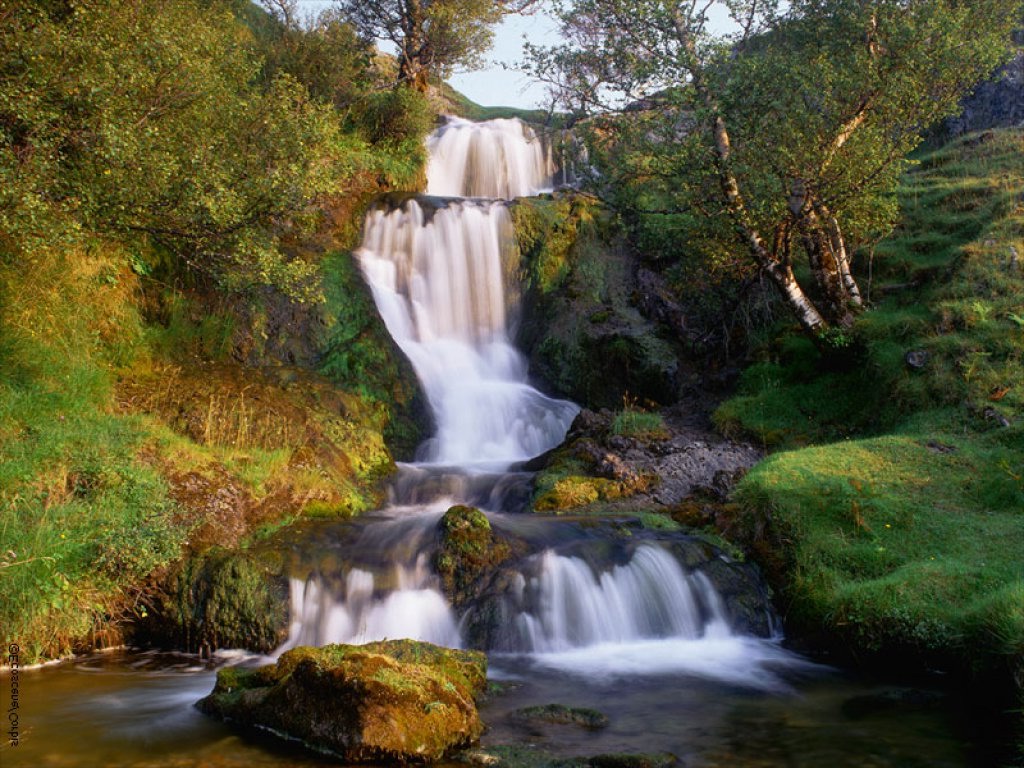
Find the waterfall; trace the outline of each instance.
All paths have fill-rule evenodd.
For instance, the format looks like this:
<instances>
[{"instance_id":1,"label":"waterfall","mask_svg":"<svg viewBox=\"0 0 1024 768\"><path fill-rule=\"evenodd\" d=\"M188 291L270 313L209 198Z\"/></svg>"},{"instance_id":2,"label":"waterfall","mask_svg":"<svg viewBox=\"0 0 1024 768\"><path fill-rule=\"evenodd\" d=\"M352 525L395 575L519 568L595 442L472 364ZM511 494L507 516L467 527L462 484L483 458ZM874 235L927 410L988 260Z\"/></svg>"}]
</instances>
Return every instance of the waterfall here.
<instances>
[{"instance_id":1,"label":"waterfall","mask_svg":"<svg viewBox=\"0 0 1024 768\"><path fill-rule=\"evenodd\" d=\"M388 516L365 525L349 542L336 542L326 561L342 563L341 567L324 570L319 563L306 578L290 578L291 624L287 641L275 651L275 655L300 645L321 646L330 643L361 644L378 640L408 638L450 647L461 647L456 615L440 590L440 583L430 563L435 528L442 513L453 502L442 497L429 506L416 509L394 507ZM380 563L389 563L381 570Z\"/></svg>"},{"instance_id":2,"label":"waterfall","mask_svg":"<svg viewBox=\"0 0 1024 768\"><path fill-rule=\"evenodd\" d=\"M500 119L477 123L457 118L449 118L448 122L428 139L428 195L505 199L535 195L551 189L556 170L549 145L540 139L530 127L517 119Z\"/></svg>"},{"instance_id":3,"label":"waterfall","mask_svg":"<svg viewBox=\"0 0 1024 768\"><path fill-rule=\"evenodd\" d=\"M277 650L278 654L300 645L320 646L330 643L362 644L379 640L406 638L425 641L448 647L460 647L460 637L453 611L437 587L435 580L423 577L422 572L427 566L423 561L415 573L396 568L396 587L378 594L375 575L359 568L350 569L340 588L333 588L321 578L290 579L291 623L288 640Z\"/></svg>"},{"instance_id":4,"label":"waterfall","mask_svg":"<svg viewBox=\"0 0 1024 768\"><path fill-rule=\"evenodd\" d=\"M656 546L642 546L637 549L629 563L596 574L582 558L560 556L549 550L541 555L539 574L523 585L522 602L534 607L520 611L513 622L518 636L514 649L531 652L555 652L605 643L619 643L667 637L697 639L709 634L723 637L730 634L723 606L710 582L701 574L686 575L672 554Z\"/></svg>"},{"instance_id":5,"label":"waterfall","mask_svg":"<svg viewBox=\"0 0 1024 768\"><path fill-rule=\"evenodd\" d=\"M530 654L542 665L586 670L587 674L674 669L752 682L775 652L730 632L727 610L707 577L684 569L669 550L655 542L613 547L618 564L597 564L577 556L574 542L552 545L546 529L542 540L551 548L510 566L485 591L460 620L446 599L432 567L440 515L454 503L479 504L498 526L499 511L523 496L524 475L511 472L511 466L560 444L579 409L572 403L546 396L529 384L525 357L512 345L508 327L509 295L516 295L512 266L517 263L508 199L551 188L554 170L549 149L521 121L499 120L478 124L452 118L429 138L428 196L381 204L367 215L358 259L388 330L412 364L433 409L437 432L421 446L417 463L404 467L392 490L393 506L360 523L361 535L330 544L335 548L323 562L306 563L305 576L291 579L292 626L283 650L299 645L409 637L449 646L461 646L480 621L491 651Z\"/></svg>"},{"instance_id":6,"label":"waterfall","mask_svg":"<svg viewBox=\"0 0 1024 768\"><path fill-rule=\"evenodd\" d=\"M579 409L574 404L547 397L528 384L526 361L509 340L506 298L507 266L513 262L513 231L504 200L451 199L432 206L425 201L410 200L395 209L379 207L368 215L358 256L380 312L391 335L411 361L434 412L438 433L420 449L418 460L431 464L501 468L543 453L559 443ZM534 192L551 182L551 163L539 140L520 121L500 120L479 124L454 119L430 137L431 163L428 173L428 191L433 194L492 196L501 199Z\"/></svg>"}]
</instances>

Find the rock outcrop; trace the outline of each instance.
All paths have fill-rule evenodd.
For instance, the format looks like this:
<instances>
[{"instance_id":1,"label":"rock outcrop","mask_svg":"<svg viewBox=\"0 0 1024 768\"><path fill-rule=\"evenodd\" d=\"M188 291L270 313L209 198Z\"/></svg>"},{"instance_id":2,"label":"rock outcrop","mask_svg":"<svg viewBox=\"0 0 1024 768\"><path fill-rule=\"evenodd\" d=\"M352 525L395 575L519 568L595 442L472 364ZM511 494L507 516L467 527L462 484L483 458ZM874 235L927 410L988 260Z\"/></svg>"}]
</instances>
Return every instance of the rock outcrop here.
<instances>
[{"instance_id":1,"label":"rock outcrop","mask_svg":"<svg viewBox=\"0 0 1024 768\"><path fill-rule=\"evenodd\" d=\"M245 728L263 729L300 742L317 751L332 753L347 763L429 763L476 742L483 730L474 701L486 685L486 657L481 652L452 650L409 640L376 642L363 646L331 645L320 648L299 647L284 654L276 664L251 670L221 669L213 692L196 704L201 711Z\"/></svg>"}]
</instances>

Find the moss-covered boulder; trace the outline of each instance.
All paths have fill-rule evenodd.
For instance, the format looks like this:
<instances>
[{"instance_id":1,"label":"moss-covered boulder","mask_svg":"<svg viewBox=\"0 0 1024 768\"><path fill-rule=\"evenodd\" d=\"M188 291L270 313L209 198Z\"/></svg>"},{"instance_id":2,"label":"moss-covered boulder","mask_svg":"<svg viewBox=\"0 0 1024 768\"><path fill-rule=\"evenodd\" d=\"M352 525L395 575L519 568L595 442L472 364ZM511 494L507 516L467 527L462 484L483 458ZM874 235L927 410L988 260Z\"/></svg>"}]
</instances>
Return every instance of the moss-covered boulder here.
<instances>
[{"instance_id":1,"label":"moss-covered boulder","mask_svg":"<svg viewBox=\"0 0 1024 768\"><path fill-rule=\"evenodd\" d=\"M438 525L441 542L434 559L435 567L441 577L445 590L456 607L461 607L471 598L473 585L485 574L508 559L513 554L510 545L496 536L486 515L478 509L461 505L450 508L441 519Z\"/></svg>"},{"instance_id":2,"label":"moss-covered boulder","mask_svg":"<svg viewBox=\"0 0 1024 768\"><path fill-rule=\"evenodd\" d=\"M196 704L200 710L243 727L264 729L299 741L316 750L333 753L346 762L428 763L474 743L483 731L474 700L486 686L486 657L481 652L452 650L410 640L376 642L363 646L332 645L317 649L301 647L285 653L276 664L252 670L221 669L213 692Z\"/></svg>"}]
</instances>

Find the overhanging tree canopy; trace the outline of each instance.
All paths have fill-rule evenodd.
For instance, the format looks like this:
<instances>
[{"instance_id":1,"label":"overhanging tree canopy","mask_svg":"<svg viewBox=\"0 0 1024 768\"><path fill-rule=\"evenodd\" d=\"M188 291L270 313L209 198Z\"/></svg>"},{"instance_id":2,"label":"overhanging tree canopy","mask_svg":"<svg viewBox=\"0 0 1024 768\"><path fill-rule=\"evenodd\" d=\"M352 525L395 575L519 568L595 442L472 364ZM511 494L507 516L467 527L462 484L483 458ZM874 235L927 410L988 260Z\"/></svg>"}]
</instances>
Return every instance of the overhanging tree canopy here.
<instances>
[{"instance_id":1,"label":"overhanging tree canopy","mask_svg":"<svg viewBox=\"0 0 1024 768\"><path fill-rule=\"evenodd\" d=\"M776 286L804 329L827 342L830 328L846 328L863 302L850 262L850 241L876 235L892 223L894 187L908 155L931 124L956 112L961 99L1009 55L1011 31L1020 18L1021 4L1014 0L794 0L784 5L774 0L565 0L556 3L566 44L532 51L532 71L554 85L561 101L581 115L600 116L585 127L602 182L628 175L635 188L652 187L632 198L669 209L699 211L703 220L730 234ZM801 286L793 269L799 255L806 259L813 282ZM713 35L713 27L730 29L726 34Z\"/></svg>"}]
</instances>

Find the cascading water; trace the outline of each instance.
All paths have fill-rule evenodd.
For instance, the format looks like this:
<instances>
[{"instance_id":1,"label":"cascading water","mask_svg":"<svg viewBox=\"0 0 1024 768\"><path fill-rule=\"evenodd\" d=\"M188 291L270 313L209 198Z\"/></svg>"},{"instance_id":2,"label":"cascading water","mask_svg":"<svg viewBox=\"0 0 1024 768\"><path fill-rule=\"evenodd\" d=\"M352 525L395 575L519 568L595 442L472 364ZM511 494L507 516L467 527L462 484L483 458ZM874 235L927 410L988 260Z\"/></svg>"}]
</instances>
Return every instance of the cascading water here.
<instances>
[{"instance_id":1,"label":"cascading water","mask_svg":"<svg viewBox=\"0 0 1024 768\"><path fill-rule=\"evenodd\" d=\"M376 574L349 561L343 573L319 573L292 582L293 625L287 645L361 642L388 637L410 637L456 647L463 642L453 611L441 593L429 557L439 516L454 502L474 503L493 513L499 511L476 496L459 496L475 485L466 478L504 471L561 443L578 407L543 395L528 383L526 361L511 343L508 330L510 265L517 263L507 200L551 188L554 170L548 150L526 125L512 119L476 124L454 118L429 138L428 194L446 197L422 197L376 208L368 215L358 256L380 312L392 336L411 361L434 412L438 432L420 448L417 464L406 468L402 494L413 499L442 491L425 506L396 508L381 513L385 518L363 528L357 550L392 562L388 572ZM729 628L729 616L711 583L702 574L686 572L669 551L654 544L636 547L625 562L604 569L551 548L525 561L511 580L512 588L496 600L504 626L491 634L492 650L534 654L549 664L571 667L606 652L629 658L629 647L656 667L664 667L665 641L688 644L718 642L727 657L743 655Z\"/></svg>"},{"instance_id":2,"label":"cascading water","mask_svg":"<svg viewBox=\"0 0 1024 768\"><path fill-rule=\"evenodd\" d=\"M488 464L498 469L539 454L559 444L578 409L574 404L546 397L528 384L525 360L509 340L506 317L506 275L513 256L513 233L505 199L535 193L551 184L553 169L549 154L531 130L518 120L499 120L478 124L454 118L429 138L428 194L453 197L429 206L423 201L409 200L397 209L372 211L365 224L363 245L357 254L388 330L412 363L431 404L438 427L437 435L420 449L420 461L455 466ZM491 201L469 200L465 197L489 197Z\"/></svg>"},{"instance_id":3,"label":"cascading water","mask_svg":"<svg viewBox=\"0 0 1024 768\"><path fill-rule=\"evenodd\" d=\"M501 119L477 123L458 118L451 119L428 139L428 194L451 197L472 197L507 200L517 197L532 196L551 189L556 171L549 145L542 141L528 126L516 119Z\"/></svg>"},{"instance_id":4,"label":"cascading water","mask_svg":"<svg viewBox=\"0 0 1024 768\"><path fill-rule=\"evenodd\" d=\"M524 584L524 601L536 607L519 613L515 620L517 637L513 648L536 652L555 652L604 643L621 643L664 637L695 639L708 635L726 636L730 634L727 616L716 592L708 580L699 573L688 577L671 554L655 546L639 547L630 562L597 574L581 558L560 556L549 550L541 556L540 571L529 586Z\"/></svg>"},{"instance_id":5,"label":"cascading water","mask_svg":"<svg viewBox=\"0 0 1024 768\"><path fill-rule=\"evenodd\" d=\"M480 705L488 730L483 746L535 744L554 761L598 763L584 756L635 752L676 754L685 765L885 765L974 766L989 745L961 739L962 698L931 691L920 708L922 689L852 681L843 676L799 675L807 666L772 642L729 630L742 624L730 580L736 575L723 560L703 561L704 546L642 532L619 521L582 523L511 513L523 509L525 473L500 469L559 441L576 408L530 389L523 360L508 342L508 217L500 201L418 200L370 214L362 258L384 318L417 367L436 411L439 433L424 451L430 462L401 468L389 510L347 521L308 523L274 544L291 557L293 624L285 647L411 637L446 645L473 644L488 648L490 676L519 681ZM144 766L207 765L315 768L325 763L293 746L250 745L190 707L214 685L214 673L194 658L147 653L119 658L111 653L45 670L22 670L21 745L0 744L0 764L84 768L99 765ZM505 198L546 188L551 183L547 155L520 124L454 122L431 139L431 189L444 194ZM432 563L440 515L460 501L485 509L494 527L512 534L534 554L509 562L458 615L444 596ZM518 714L553 702L602 710L610 724L599 731L523 720ZM783 691L795 678L801 696L761 695ZM472 185L439 187L445 171L453 184L472 176ZM520 166L521 157L530 174L503 169L502 162ZM501 178L501 188L475 186ZM731 599L721 601L712 581Z\"/></svg>"},{"instance_id":6,"label":"cascading water","mask_svg":"<svg viewBox=\"0 0 1024 768\"><path fill-rule=\"evenodd\" d=\"M525 359L511 344L506 326L505 275L512 238L510 218L504 203L453 201L431 211L412 199L396 210L376 210L368 217L359 257L388 330L412 363L432 407L438 428L437 434L421 448L419 457L423 462L459 466L487 463L498 470L539 454L559 444L578 409L573 404L548 398L528 384Z\"/></svg>"}]
</instances>

